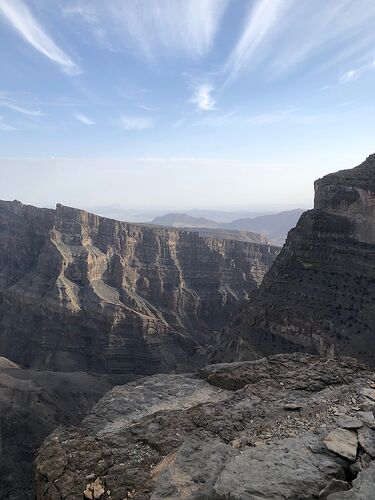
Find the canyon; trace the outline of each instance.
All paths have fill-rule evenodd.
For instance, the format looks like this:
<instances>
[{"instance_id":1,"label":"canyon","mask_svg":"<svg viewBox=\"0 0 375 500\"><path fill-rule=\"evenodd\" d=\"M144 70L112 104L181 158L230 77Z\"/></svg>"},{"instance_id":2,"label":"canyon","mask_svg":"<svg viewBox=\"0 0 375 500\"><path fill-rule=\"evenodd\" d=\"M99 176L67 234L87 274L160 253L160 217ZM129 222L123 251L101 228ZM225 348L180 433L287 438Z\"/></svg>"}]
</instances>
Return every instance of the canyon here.
<instances>
[{"instance_id":1,"label":"canyon","mask_svg":"<svg viewBox=\"0 0 375 500\"><path fill-rule=\"evenodd\" d=\"M35 493L31 486L31 467L24 477L7 471L0 485L9 500L17 499L11 492L40 500L87 500L236 499L375 500L375 343L373 334L375 293L375 154L358 167L328 175L315 182L315 208L303 214L281 251L265 242L247 242L207 236L191 231L120 222L59 205L55 210L39 209L14 202L0 203L1 355L8 356L0 373L3 396L3 443L11 426L20 438L10 453L14 464L19 456L30 459L38 446L35 462ZM40 400L48 424L32 444L25 440L24 420L13 417L14 389L26 392L17 401L39 430ZM62 405L67 407L57 417L52 410ZM38 371L34 368L68 371L73 373ZM79 408L68 417L73 400ZM64 384L66 392L60 395L59 384ZM15 362L34 369L18 368Z\"/></svg>"},{"instance_id":2,"label":"canyon","mask_svg":"<svg viewBox=\"0 0 375 500\"><path fill-rule=\"evenodd\" d=\"M207 349L239 303L246 301L253 290L257 288L280 249L263 243L261 236L257 243L207 237L191 232L126 223L100 217L81 210L58 205L55 210L38 208L4 200L0 205L0 353L24 367L65 371L92 371L110 373L152 373L174 370L185 370L202 365L207 359Z\"/></svg>"}]
</instances>

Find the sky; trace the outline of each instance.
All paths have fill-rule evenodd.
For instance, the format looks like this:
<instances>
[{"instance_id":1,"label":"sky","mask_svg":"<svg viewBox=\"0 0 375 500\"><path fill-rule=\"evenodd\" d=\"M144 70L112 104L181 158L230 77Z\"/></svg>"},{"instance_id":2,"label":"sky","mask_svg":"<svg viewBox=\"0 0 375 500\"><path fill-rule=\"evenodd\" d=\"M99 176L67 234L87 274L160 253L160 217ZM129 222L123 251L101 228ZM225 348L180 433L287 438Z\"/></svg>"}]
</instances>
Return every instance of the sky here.
<instances>
[{"instance_id":1,"label":"sky","mask_svg":"<svg viewBox=\"0 0 375 500\"><path fill-rule=\"evenodd\" d=\"M84 208L116 204L130 208L178 210L193 208L250 209L311 207L313 198L313 180L329 172L357 165L375 150L374 92L375 88L375 0L0 0L0 199L15 199L41 206L52 206L58 202Z\"/></svg>"}]
</instances>

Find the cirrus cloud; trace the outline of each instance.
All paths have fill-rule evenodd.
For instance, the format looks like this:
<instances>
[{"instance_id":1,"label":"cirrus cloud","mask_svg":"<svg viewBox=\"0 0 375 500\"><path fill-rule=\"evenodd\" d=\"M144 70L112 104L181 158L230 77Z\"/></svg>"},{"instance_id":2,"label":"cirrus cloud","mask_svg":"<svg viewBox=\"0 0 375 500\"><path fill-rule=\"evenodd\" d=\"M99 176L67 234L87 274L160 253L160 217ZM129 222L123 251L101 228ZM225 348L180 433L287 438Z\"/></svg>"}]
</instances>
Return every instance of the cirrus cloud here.
<instances>
[{"instance_id":1,"label":"cirrus cloud","mask_svg":"<svg viewBox=\"0 0 375 500\"><path fill-rule=\"evenodd\" d=\"M63 50L59 48L49 35L44 31L42 27L22 0L0 0L0 13L17 33L35 49L42 54L55 63L59 65L64 72L70 75L75 75L81 73L81 69L78 66Z\"/></svg>"}]
</instances>

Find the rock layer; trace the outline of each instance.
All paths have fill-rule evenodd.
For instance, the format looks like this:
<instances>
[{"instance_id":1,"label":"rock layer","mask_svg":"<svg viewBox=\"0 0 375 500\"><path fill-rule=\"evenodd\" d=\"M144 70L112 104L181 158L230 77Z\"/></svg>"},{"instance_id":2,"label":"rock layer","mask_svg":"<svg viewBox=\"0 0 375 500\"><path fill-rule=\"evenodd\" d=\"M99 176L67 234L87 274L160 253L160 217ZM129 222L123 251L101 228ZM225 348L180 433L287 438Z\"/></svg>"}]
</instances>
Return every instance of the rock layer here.
<instances>
[{"instance_id":1,"label":"rock layer","mask_svg":"<svg viewBox=\"0 0 375 500\"><path fill-rule=\"evenodd\" d=\"M333 360L304 354L276 355L255 361L213 365L200 370L198 377L191 375L156 375L114 388L101 399L77 429L58 429L43 443L36 460L36 500L75 500L83 495L88 499L96 484L100 489L99 499L118 500L129 498L135 500L162 499L219 500L231 498L240 500L271 499L311 500L329 498L336 491L346 490L354 495L347 498L374 498L355 496L358 488L375 491L371 464L373 459L362 446L356 430L337 429L340 419L358 418L369 436L375 436L375 430L368 427L362 409L375 406L362 392L375 381L375 374L349 358ZM362 471L367 479L350 484L356 476L361 477ZM339 446L334 446L333 432L340 437ZM346 459L348 448L355 450ZM292 404L300 410L290 410Z\"/></svg>"},{"instance_id":2,"label":"rock layer","mask_svg":"<svg viewBox=\"0 0 375 500\"><path fill-rule=\"evenodd\" d=\"M325 355L346 355L360 358L375 367L375 307L375 155L371 155L363 164L355 168L327 175L315 182L315 208L305 213L294 229L290 231L284 247L262 284L252 303L246 307L238 319L229 340L224 338L224 348L215 354L220 359L231 349L230 359L249 359L278 352L303 351Z\"/></svg>"},{"instance_id":3,"label":"rock layer","mask_svg":"<svg viewBox=\"0 0 375 500\"><path fill-rule=\"evenodd\" d=\"M266 245L199 237L196 233L124 223L101 217L76 209L58 205L56 210L40 209L16 202L0 202L0 353L23 366L56 370L89 370L111 372L151 373L191 367L205 359L205 347L212 341L215 331L222 328L236 305L248 298L249 293L258 286L278 252L277 248Z\"/></svg>"}]
</instances>

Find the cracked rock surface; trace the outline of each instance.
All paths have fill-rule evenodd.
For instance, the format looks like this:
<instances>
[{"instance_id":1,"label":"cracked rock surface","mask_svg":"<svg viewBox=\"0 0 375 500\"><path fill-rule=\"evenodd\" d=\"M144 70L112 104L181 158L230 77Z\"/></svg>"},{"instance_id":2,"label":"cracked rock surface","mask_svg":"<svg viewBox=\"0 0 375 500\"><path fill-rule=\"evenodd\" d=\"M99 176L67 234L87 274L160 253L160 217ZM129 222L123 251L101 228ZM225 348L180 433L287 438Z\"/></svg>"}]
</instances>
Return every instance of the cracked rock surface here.
<instances>
[{"instance_id":1,"label":"cracked rock surface","mask_svg":"<svg viewBox=\"0 0 375 500\"><path fill-rule=\"evenodd\" d=\"M72 500L91 497L96 483L101 499L121 500L131 498L138 500L185 499L195 500L224 499L324 499L335 500L339 498L370 499L369 491L375 491L374 458L371 454L371 438L375 432L369 425L375 402L365 394L375 381L375 374L350 358L331 359L305 354L284 354L249 362L208 366L195 375L156 375L114 388L103 397L79 427L57 429L43 444L35 461L37 500ZM328 436L333 433L339 434L341 447L333 449L326 444ZM353 453L349 456L345 451L348 446Z\"/></svg>"}]
</instances>

